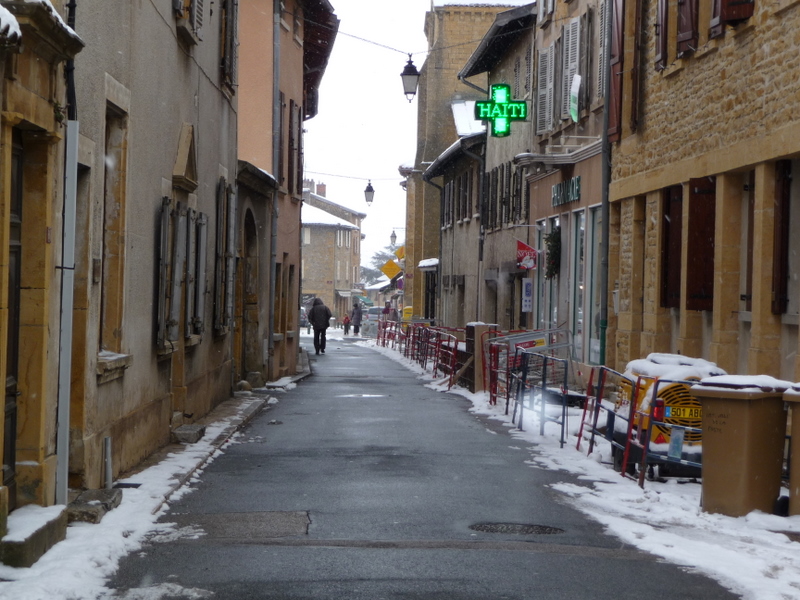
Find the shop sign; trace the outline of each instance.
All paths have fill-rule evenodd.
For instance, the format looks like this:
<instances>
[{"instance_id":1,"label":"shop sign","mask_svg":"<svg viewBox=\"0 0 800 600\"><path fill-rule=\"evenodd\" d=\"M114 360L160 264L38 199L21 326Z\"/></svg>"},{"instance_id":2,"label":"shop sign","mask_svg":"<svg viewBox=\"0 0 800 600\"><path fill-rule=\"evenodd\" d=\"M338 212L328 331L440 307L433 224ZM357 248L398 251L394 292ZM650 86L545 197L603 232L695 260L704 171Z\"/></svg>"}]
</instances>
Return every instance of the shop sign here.
<instances>
[{"instance_id":1,"label":"shop sign","mask_svg":"<svg viewBox=\"0 0 800 600\"><path fill-rule=\"evenodd\" d=\"M552 206L554 207L573 202L578 202L581 198L581 176L576 176L565 181L552 186Z\"/></svg>"},{"instance_id":2,"label":"shop sign","mask_svg":"<svg viewBox=\"0 0 800 600\"><path fill-rule=\"evenodd\" d=\"M521 311L524 312L528 312L528 313L533 311L533 279L529 278L522 279L522 286L523 290L522 297L522 302Z\"/></svg>"},{"instance_id":3,"label":"shop sign","mask_svg":"<svg viewBox=\"0 0 800 600\"><path fill-rule=\"evenodd\" d=\"M491 125L491 135L497 137L504 137L510 134L511 120L527 120L527 103L523 101L511 101L511 87L506 84L492 84L490 94L491 100L475 101L475 120L489 121Z\"/></svg>"}]
</instances>

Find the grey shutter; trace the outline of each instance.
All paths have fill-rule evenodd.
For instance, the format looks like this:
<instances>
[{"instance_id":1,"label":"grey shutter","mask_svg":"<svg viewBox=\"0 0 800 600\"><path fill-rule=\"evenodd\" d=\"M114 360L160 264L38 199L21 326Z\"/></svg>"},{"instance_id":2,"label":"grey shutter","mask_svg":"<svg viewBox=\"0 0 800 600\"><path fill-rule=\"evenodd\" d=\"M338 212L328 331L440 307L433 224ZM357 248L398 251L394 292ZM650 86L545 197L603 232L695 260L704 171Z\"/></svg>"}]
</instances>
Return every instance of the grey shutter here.
<instances>
[{"instance_id":1,"label":"grey shutter","mask_svg":"<svg viewBox=\"0 0 800 600\"><path fill-rule=\"evenodd\" d=\"M197 256L196 257L197 212L193 209L189 208L187 212L186 267L185 273L186 281L184 319L184 337L189 338L193 333L193 329L192 322L194 315L196 295L195 297L196 274Z\"/></svg>"},{"instance_id":2,"label":"grey shutter","mask_svg":"<svg viewBox=\"0 0 800 600\"><path fill-rule=\"evenodd\" d=\"M225 201L227 197L226 191L227 187L226 180L221 177L218 183L217 194L216 239L216 253L214 301L214 330L221 331L225 326L224 317L225 295L225 270L226 262L225 258L226 246L225 239L226 226L225 221L227 213Z\"/></svg>"},{"instance_id":3,"label":"grey shutter","mask_svg":"<svg viewBox=\"0 0 800 600\"><path fill-rule=\"evenodd\" d=\"M236 251L235 239L236 229L236 194L233 186L229 185L227 191L228 214L227 219L227 248L226 255L227 259L226 270L225 293L225 323L228 327L232 325L233 311L233 306Z\"/></svg>"},{"instance_id":4,"label":"grey shutter","mask_svg":"<svg viewBox=\"0 0 800 600\"><path fill-rule=\"evenodd\" d=\"M609 23L608 16L608 8L610 3L605 0L601 0L599 5L598 44L597 86L596 95L598 99L603 98L605 94L606 80L608 68L606 50L606 43Z\"/></svg>"},{"instance_id":5,"label":"grey shutter","mask_svg":"<svg viewBox=\"0 0 800 600\"><path fill-rule=\"evenodd\" d=\"M536 134L543 134L550 130L551 126L553 79L552 67L553 61L553 45L549 47L540 49L539 54L537 81L537 87L536 104L537 108L536 123Z\"/></svg>"},{"instance_id":6,"label":"grey shutter","mask_svg":"<svg viewBox=\"0 0 800 600\"><path fill-rule=\"evenodd\" d=\"M174 243L170 291L169 318L167 324L167 341L177 341L179 336L181 303L181 292L185 269L187 229L187 208L185 203L179 202L176 211Z\"/></svg>"},{"instance_id":7,"label":"grey shutter","mask_svg":"<svg viewBox=\"0 0 800 600\"><path fill-rule=\"evenodd\" d=\"M202 33L204 5L204 0L193 0L192 5L192 27L194 32L198 39L203 40Z\"/></svg>"},{"instance_id":8,"label":"grey shutter","mask_svg":"<svg viewBox=\"0 0 800 600\"><path fill-rule=\"evenodd\" d=\"M207 273L207 249L208 227L208 216L203 213L199 213L197 223L197 255L196 262L197 270L195 290L195 306L193 324L193 330L195 334L200 334L204 333L204 322Z\"/></svg>"},{"instance_id":9,"label":"grey shutter","mask_svg":"<svg viewBox=\"0 0 800 600\"><path fill-rule=\"evenodd\" d=\"M161 206L159 240L159 261L158 284L157 327L157 343L158 347L162 347L166 344L167 276L170 262L169 259L169 247L171 216L171 202L169 197L163 197Z\"/></svg>"}]
</instances>

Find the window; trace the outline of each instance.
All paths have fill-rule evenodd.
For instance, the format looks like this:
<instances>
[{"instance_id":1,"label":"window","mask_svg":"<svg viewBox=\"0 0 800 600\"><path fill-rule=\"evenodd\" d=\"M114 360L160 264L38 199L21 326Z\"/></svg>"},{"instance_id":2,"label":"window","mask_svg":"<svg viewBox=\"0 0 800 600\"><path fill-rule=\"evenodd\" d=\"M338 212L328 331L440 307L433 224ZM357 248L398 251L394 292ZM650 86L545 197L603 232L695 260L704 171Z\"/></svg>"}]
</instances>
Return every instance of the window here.
<instances>
[{"instance_id":1,"label":"window","mask_svg":"<svg viewBox=\"0 0 800 600\"><path fill-rule=\"evenodd\" d=\"M222 59L221 61L223 82L232 93L234 91L237 81L237 74L238 18L238 0L222 0L222 16L221 20L222 26Z\"/></svg>"},{"instance_id":2,"label":"window","mask_svg":"<svg viewBox=\"0 0 800 600\"><path fill-rule=\"evenodd\" d=\"M754 0L720 0L720 18L723 22L734 25L751 17L754 12Z\"/></svg>"},{"instance_id":3,"label":"window","mask_svg":"<svg viewBox=\"0 0 800 600\"><path fill-rule=\"evenodd\" d=\"M538 62L536 106L537 111L536 118L536 134L538 135L546 133L551 130L552 126L553 100L555 52L554 46L552 43L549 47L540 49Z\"/></svg>"},{"instance_id":4,"label":"window","mask_svg":"<svg viewBox=\"0 0 800 600\"><path fill-rule=\"evenodd\" d=\"M102 280L101 295L101 315L99 343L100 349L115 352L122 352L122 334L125 260L127 147L127 115L108 103L106 113L104 177Z\"/></svg>"},{"instance_id":5,"label":"window","mask_svg":"<svg viewBox=\"0 0 800 600\"><path fill-rule=\"evenodd\" d=\"M663 206L661 265L661 306L667 308L678 308L680 304L681 268L682 228L682 211L683 191L682 186L679 185L664 189Z\"/></svg>"},{"instance_id":6,"label":"window","mask_svg":"<svg viewBox=\"0 0 800 600\"><path fill-rule=\"evenodd\" d=\"M538 4L538 17L537 19L541 27L543 27L550 22L552 13L554 12L555 0L542 0Z\"/></svg>"},{"instance_id":7,"label":"window","mask_svg":"<svg viewBox=\"0 0 800 600\"><path fill-rule=\"evenodd\" d=\"M679 58L689 52L693 52L697 49L698 41L698 0L678 0L677 46L677 54Z\"/></svg>"},{"instance_id":8,"label":"window","mask_svg":"<svg viewBox=\"0 0 800 600\"><path fill-rule=\"evenodd\" d=\"M691 275L686 282L686 310L713 310L714 266L716 194L716 177L704 177L689 180L689 218L687 234L687 251L691 261Z\"/></svg>"},{"instance_id":9,"label":"window","mask_svg":"<svg viewBox=\"0 0 800 600\"><path fill-rule=\"evenodd\" d=\"M606 43L609 25L608 12L611 4L611 0L600 0L598 12L598 38L597 43L598 53L596 98L600 99L604 97L605 93L608 68L606 57Z\"/></svg>"},{"instance_id":10,"label":"window","mask_svg":"<svg viewBox=\"0 0 800 600\"><path fill-rule=\"evenodd\" d=\"M665 69L668 61L668 0L657 0L657 6L655 30L655 67L658 71Z\"/></svg>"},{"instance_id":11,"label":"window","mask_svg":"<svg viewBox=\"0 0 800 600\"><path fill-rule=\"evenodd\" d=\"M525 55L525 71L524 94L525 98L529 97L531 91L532 81L532 72L533 52L532 45L529 44L526 50Z\"/></svg>"},{"instance_id":12,"label":"window","mask_svg":"<svg viewBox=\"0 0 800 600\"><path fill-rule=\"evenodd\" d=\"M613 14L610 20L612 27L611 56L609 57L610 79L609 117L608 136L610 142L615 142L619 140L621 135L622 89L623 79L622 75L623 59L623 8L624 0L606 0L608 4L613 1ZM636 85L633 85L633 93L636 94Z\"/></svg>"},{"instance_id":13,"label":"window","mask_svg":"<svg viewBox=\"0 0 800 600\"><path fill-rule=\"evenodd\" d=\"M226 334L231 324L233 309L233 290L235 271L235 195L233 187L226 182L225 178L221 177L218 183L217 192L217 213L215 282L214 329L219 334Z\"/></svg>"},{"instance_id":14,"label":"window","mask_svg":"<svg viewBox=\"0 0 800 600\"><path fill-rule=\"evenodd\" d=\"M308 227L303 227L302 231L303 241L303 245L310 245L311 241L311 229Z\"/></svg>"},{"instance_id":15,"label":"window","mask_svg":"<svg viewBox=\"0 0 800 600\"><path fill-rule=\"evenodd\" d=\"M771 309L773 314L784 314L787 310L789 291L789 259L791 211L791 200L792 162L787 160L780 160L775 165L775 198L774 221L772 295L772 305Z\"/></svg>"},{"instance_id":16,"label":"window","mask_svg":"<svg viewBox=\"0 0 800 600\"><path fill-rule=\"evenodd\" d=\"M569 118L570 94L573 78L578 72L580 61L580 55L581 25L580 18L574 18L564 26L562 36L563 43L562 68L561 105L561 118Z\"/></svg>"},{"instance_id":17,"label":"window","mask_svg":"<svg viewBox=\"0 0 800 600\"><path fill-rule=\"evenodd\" d=\"M173 0L173 8L177 21L177 31L181 39L189 44L196 44L203 39L202 34L204 11L204 0Z\"/></svg>"}]
</instances>

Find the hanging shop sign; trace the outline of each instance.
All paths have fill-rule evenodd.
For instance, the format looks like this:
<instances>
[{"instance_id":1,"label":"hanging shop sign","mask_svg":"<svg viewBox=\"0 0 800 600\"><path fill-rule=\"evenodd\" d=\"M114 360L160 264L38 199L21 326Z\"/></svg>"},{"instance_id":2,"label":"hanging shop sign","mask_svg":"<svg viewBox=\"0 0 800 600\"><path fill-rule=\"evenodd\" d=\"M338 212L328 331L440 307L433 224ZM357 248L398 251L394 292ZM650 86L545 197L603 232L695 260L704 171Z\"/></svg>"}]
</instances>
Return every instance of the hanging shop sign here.
<instances>
[{"instance_id":1,"label":"hanging shop sign","mask_svg":"<svg viewBox=\"0 0 800 600\"><path fill-rule=\"evenodd\" d=\"M575 176L567 180L552 186L552 206L554 207L573 202L578 202L581 198L581 176Z\"/></svg>"},{"instance_id":2,"label":"hanging shop sign","mask_svg":"<svg viewBox=\"0 0 800 600\"><path fill-rule=\"evenodd\" d=\"M522 279L522 302L521 311L529 313L533 311L533 279L529 278Z\"/></svg>"},{"instance_id":3,"label":"hanging shop sign","mask_svg":"<svg viewBox=\"0 0 800 600\"><path fill-rule=\"evenodd\" d=\"M476 101L475 106L475 120L491 122L491 136L504 137L510 135L511 120L527 120L527 103L523 101L512 101L511 96L511 87L506 84L492 84L490 92L490 100Z\"/></svg>"},{"instance_id":4,"label":"hanging shop sign","mask_svg":"<svg viewBox=\"0 0 800 600\"><path fill-rule=\"evenodd\" d=\"M517 241L517 246L516 263L519 268L530 270L534 270L537 268L538 258L538 253L536 249L531 247L518 239Z\"/></svg>"}]
</instances>

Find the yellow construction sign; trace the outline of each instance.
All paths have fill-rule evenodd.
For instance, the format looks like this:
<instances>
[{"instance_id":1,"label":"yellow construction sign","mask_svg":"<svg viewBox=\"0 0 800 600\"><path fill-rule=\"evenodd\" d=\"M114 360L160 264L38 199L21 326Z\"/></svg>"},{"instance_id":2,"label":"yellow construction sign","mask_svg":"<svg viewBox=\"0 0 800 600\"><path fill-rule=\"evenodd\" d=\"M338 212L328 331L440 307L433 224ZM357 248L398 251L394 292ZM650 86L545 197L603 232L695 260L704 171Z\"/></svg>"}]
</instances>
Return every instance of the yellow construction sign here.
<instances>
[{"instance_id":1,"label":"yellow construction sign","mask_svg":"<svg viewBox=\"0 0 800 600\"><path fill-rule=\"evenodd\" d=\"M393 260L388 260L380 269L386 276L392 279L397 275L403 271Z\"/></svg>"},{"instance_id":2,"label":"yellow construction sign","mask_svg":"<svg viewBox=\"0 0 800 600\"><path fill-rule=\"evenodd\" d=\"M394 253L396 257L400 260L404 259L405 253L404 246L399 247Z\"/></svg>"}]
</instances>

